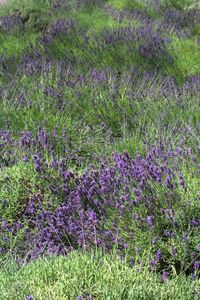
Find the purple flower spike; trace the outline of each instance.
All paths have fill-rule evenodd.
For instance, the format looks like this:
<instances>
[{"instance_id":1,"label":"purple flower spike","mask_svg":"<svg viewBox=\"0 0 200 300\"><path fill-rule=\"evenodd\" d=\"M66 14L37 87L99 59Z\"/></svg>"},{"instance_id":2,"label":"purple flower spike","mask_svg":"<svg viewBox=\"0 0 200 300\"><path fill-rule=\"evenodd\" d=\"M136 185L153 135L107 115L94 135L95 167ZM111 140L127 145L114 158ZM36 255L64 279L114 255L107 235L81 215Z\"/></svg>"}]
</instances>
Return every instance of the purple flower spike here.
<instances>
[{"instance_id":1,"label":"purple flower spike","mask_svg":"<svg viewBox=\"0 0 200 300\"><path fill-rule=\"evenodd\" d=\"M157 262L155 259L151 259L153 260L150 260L150 266L153 268L156 266Z\"/></svg>"},{"instance_id":2,"label":"purple flower spike","mask_svg":"<svg viewBox=\"0 0 200 300\"><path fill-rule=\"evenodd\" d=\"M34 300L33 296L30 295L26 297L26 300Z\"/></svg>"},{"instance_id":3,"label":"purple flower spike","mask_svg":"<svg viewBox=\"0 0 200 300\"><path fill-rule=\"evenodd\" d=\"M148 228L152 229L151 228L153 227L153 223L154 217L152 216L147 216L147 224Z\"/></svg>"},{"instance_id":4,"label":"purple flower spike","mask_svg":"<svg viewBox=\"0 0 200 300\"><path fill-rule=\"evenodd\" d=\"M169 278L169 272L163 271L163 273L161 277L162 282L166 282Z\"/></svg>"},{"instance_id":5,"label":"purple flower spike","mask_svg":"<svg viewBox=\"0 0 200 300\"><path fill-rule=\"evenodd\" d=\"M162 254L160 249L159 248L156 254L156 260L159 262L161 258Z\"/></svg>"},{"instance_id":6,"label":"purple flower spike","mask_svg":"<svg viewBox=\"0 0 200 300\"><path fill-rule=\"evenodd\" d=\"M200 264L199 261L195 261L193 265L193 268L195 271L199 269Z\"/></svg>"},{"instance_id":7,"label":"purple flower spike","mask_svg":"<svg viewBox=\"0 0 200 300\"><path fill-rule=\"evenodd\" d=\"M196 227L200 224L193 218L194 219L190 220L190 224L192 227Z\"/></svg>"}]
</instances>

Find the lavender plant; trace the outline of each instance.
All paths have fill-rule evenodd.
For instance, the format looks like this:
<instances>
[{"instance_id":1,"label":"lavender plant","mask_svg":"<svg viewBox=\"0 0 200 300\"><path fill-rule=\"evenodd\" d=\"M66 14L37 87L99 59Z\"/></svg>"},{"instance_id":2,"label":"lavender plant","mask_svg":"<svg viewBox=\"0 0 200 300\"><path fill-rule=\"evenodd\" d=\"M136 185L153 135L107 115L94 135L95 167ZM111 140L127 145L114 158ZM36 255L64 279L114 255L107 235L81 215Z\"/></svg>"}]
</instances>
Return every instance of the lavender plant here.
<instances>
[{"instance_id":1,"label":"lavender plant","mask_svg":"<svg viewBox=\"0 0 200 300\"><path fill-rule=\"evenodd\" d=\"M197 248L198 238L198 212L196 215L198 204L198 193L193 190L193 200L189 205L187 196L192 192L185 176L190 177L190 172L199 176L198 166L194 157L190 159L190 167L188 167L188 158L192 154L179 148L165 152L162 145L151 149L144 159L139 155L133 160L127 153L121 154L113 154L112 160L105 159L99 167L91 166L80 175L68 170L67 160L52 157L52 161L47 162L44 155L40 152L33 155L32 159L36 173L36 182L41 182L40 192L32 190L24 203L19 204L12 221L2 218L2 243L1 248L3 252L7 251L10 247L19 254L28 258L34 258L44 253L53 254L63 254L80 247L86 249L93 247L103 247L106 251L115 247L122 252L128 247L132 255L137 251L144 251L146 247L152 246L152 254L158 250L153 267L158 269L169 268L170 264L174 265L178 272L186 268L192 259L190 255L198 256ZM44 147L48 147L48 142L44 136L40 135L41 142ZM29 144L28 140L23 138L22 143L26 148ZM2 209L11 204L4 202L2 204ZM45 194L55 201L47 201ZM48 188L44 194L42 186ZM141 236L145 237L145 242L141 240ZM190 242L187 240L190 235Z\"/></svg>"}]
</instances>

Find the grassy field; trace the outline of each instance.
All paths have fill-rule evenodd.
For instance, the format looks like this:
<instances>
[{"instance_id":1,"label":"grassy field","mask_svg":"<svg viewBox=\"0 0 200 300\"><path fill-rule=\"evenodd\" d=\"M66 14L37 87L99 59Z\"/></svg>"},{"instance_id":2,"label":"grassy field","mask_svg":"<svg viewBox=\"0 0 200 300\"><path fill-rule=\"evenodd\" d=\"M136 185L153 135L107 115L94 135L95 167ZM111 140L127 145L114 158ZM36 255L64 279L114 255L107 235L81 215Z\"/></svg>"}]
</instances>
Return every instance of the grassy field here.
<instances>
[{"instance_id":1,"label":"grassy field","mask_svg":"<svg viewBox=\"0 0 200 300\"><path fill-rule=\"evenodd\" d=\"M200 9L198 1L192 0L89 0L11 0L0 8L0 261L0 300L83 299L199 299L200 251L200 49Z\"/></svg>"}]
</instances>

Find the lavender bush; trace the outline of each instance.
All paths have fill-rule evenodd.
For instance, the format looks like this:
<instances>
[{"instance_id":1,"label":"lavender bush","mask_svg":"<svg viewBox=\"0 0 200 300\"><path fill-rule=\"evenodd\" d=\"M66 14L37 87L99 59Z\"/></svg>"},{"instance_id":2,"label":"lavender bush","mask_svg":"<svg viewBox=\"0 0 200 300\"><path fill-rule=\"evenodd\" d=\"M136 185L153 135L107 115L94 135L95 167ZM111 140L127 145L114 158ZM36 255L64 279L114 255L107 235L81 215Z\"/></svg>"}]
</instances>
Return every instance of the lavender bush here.
<instances>
[{"instance_id":1,"label":"lavender bush","mask_svg":"<svg viewBox=\"0 0 200 300\"><path fill-rule=\"evenodd\" d=\"M138 252L142 252L151 245L151 256L150 263L153 269L170 269L170 264L174 265L178 272L186 269L191 273L194 267L190 266L195 256L198 260L198 243L199 225L198 212L199 198L198 191L191 186L199 177L199 169L197 159L191 155L191 151L186 151L179 147L174 150L166 150L161 146L153 146L144 159L139 155L132 159L127 153L118 154L113 152L112 159L104 159L79 174L69 170L67 163L68 159L60 159L53 156L51 161L46 161L44 154L38 153L29 158L33 165L32 172L36 171L35 180L31 179L28 190L28 180L26 186L26 197L24 196L14 209L12 219L5 218L7 210L11 208L12 203L6 200L2 202L2 212L1 231L2 239L1 250L3 254L10 249L16 253L28 258L34 258L44 253L53 254L64 254L78 248L102 247L106 250L116 248L120 251L129 251L133 257ZM25 139L20 139L25 150L31 144L27 134ZM44 147L48 147L48 141L40 132L40 140ZM23 159L25 165L28 157Z\"/></svg>"}]
</instances>

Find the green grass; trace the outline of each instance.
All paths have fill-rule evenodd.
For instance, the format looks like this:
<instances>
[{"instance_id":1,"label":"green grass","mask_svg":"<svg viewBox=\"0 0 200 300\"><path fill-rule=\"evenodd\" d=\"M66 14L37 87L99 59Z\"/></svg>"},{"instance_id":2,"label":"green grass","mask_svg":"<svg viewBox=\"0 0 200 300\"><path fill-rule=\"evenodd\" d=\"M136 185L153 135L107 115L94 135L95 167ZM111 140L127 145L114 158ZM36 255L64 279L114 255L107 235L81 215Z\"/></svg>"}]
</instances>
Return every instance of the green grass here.
<instances>
[{"instance_id":1,"label":"green grass","mask_svg":"<svg viewBox=\"0 0 200 300\"><path fill-rule=\"evenodd\" d=\"M16 213L20 206L24 205L31 194L35 192L39 192L36 183L36 175L34 171L34 167L32 164L20 163L12 167L1 169L0 174L0 199L3 199L9 202L5 209L0 205L0 214L3 219L9 219L11 222L15 220L16 216Z\"/></svg>"},{"instance_id":2,"label":"green grass","mask_svg":"<svg viewBox=\"0 0 200 300\"><path fill-rule=\"evenodd\" d=\"M27 48L30 44L30 43L34 45L37 37L37 34L33 33L27 33L29 34L21 35L17 35L17 36L14 34L10 35L0 34L0 40L1 46L0 51L0 55L2 54L6 54L6 57L19 57Z\"/></svg>"},{"instance_id":3,"label":"green grass","mask_svg":"<svg viewBox=\"0 0 200 300\"><path fill-rule=\"evenodd\" d=\"M100 32L101 30L105 28L109 29L118 28L120 25L118 21L114 19L110 16L107 16L103 10L99 8L94 9L87 11L75 11L71 13L70 12L70 17L74 18L79 21L78 22L81 28L83 28L86 30L87 34L92 34ZM125 26L129 23L125 19L121 25L121 26Z\"/></svg>"},{"instance_id":4,"label":"green grass","mask_svg":"<svg viewBox=\"0 0 200 300\"><path fill-rule=\"evenodd\" d=\"M139 0L111 0L107 3L118 9L134 9L132 8L139 9L144 9L145 6L143 2Z\"/></svg>"},{"instance_id":5,"label":"green grass","mask_svg":"<svg viewBox=\"0 0 200 300\"><path fill-rule=\"evenodd\" d=\"M46 9L50 8L50 1L48 0L9 0L5 5L1 7L0 15L4 15L9 12L17 11L18 10L22 11L24 10L28 11L39 10L48 10Z\"/></svg>"},{"instance_id":6,"label":"green grass","mask_svg":"<svg viewBox=\"0 0 200 300\"><path fill-rule=\"evenodd\" d=\"M41 258L29 264L20 267L13 261L9 259L2 261L2 266L0 270L0 299L5 300L20 300L25 299L27 295L32 295L35 300L44 300L48 299L61 300L67 299L74 300L81 295L85 297L90 294L96 300L116 300L120 299L125 300L139 299L143 300L152 299L158 300L162 299L181 300L199 299L199 281L193 282L181 275L179 276L172 275L171 280L163 284L158 275L150 273L143 259L143 266L136 258L136 263L134 267L130 265L128 260L121 261L115 254L106 255L99 252L95 254L78 252L74 252L66 257L53 257Z\"/></svg>"},{"instance_id":7,"label":"green grass","mask_svg":"<svg viewBox=\"0 0 200 300\"><path fill-rule=\"evenodd\" d=\"M194 7L198 7L198 0L163 0L163 1L161 0L161 1L163 4L165 8L173 8L179 10L183 10Z\"/></svg>"},{"instance_id":8,"label":"green grass","mask_svg":"<svg viewBox=\"0 0 200 300\"><path fill-rule=\"evenodd\" d=\"M169 50L172 55L173 58L174 56L174 61L173 70L169 68L169 73L176 75L177 79L179 77L184 77L193 75L198 74L200 67L200 48L197 42L197 38L183 39L181 39L177 37L173 37L172 42L169 46Z\"/></svg>"}]
</instances>

